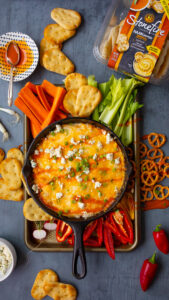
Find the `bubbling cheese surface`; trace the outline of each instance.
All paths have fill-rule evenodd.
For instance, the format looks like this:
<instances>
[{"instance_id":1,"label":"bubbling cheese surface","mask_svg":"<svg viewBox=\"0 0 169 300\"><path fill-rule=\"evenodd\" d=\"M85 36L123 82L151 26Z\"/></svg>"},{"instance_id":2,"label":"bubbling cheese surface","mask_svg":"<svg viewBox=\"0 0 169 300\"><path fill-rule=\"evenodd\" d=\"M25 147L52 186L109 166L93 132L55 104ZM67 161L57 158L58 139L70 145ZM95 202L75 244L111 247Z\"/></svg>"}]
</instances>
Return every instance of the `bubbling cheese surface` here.
<instances>
[{"instance_id":1,"label":"bubbling cheese surface","mask_svg":"<svg viewBox=\"0 0 169 300\"><path fill-rule=\"evenodd\" d=\"M115 140L108 132L90 124L74 123L73 124L57 125L55 129L48 134L40 143L34 153L30 158L30 162L33 170L33 184L32 188L38 195L41 201L47 206L58 213L69 217L82 217L86 218L105 210L114 202L123 185L125 177L125 160L122 151Z\"/></svg>"}]
</instances>

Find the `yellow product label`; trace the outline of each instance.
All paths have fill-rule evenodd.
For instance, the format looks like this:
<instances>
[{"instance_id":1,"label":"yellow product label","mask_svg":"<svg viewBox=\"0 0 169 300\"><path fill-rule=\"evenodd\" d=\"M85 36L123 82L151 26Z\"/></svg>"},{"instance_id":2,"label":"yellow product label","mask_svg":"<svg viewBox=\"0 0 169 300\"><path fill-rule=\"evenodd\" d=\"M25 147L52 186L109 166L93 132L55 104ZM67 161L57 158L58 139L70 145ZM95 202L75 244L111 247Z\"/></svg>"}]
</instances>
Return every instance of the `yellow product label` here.
<instances>
[{"instance_id":1,"label":"yellow product label","mask_svg":"<svg viewBox=\"0 0 169 300\"><path fill-rule=\"evenodd\" d=\"M169 0L160 0L161 3L168 18L169 20Z\"/></svg>"},{"instance_id":2,"label":"yellow product label","mask_svg":"<svg viewBox=\"0 0 169 300\"><path fill-rule=\"evenodd\" d=\"M158 57L159 55L161 50L157 47L155 46L150 45L146 47L148 51L157 55Z\"/></svg>"},{"instance_id":3,"label":"yellow product label","mask_svg":"<svg viewBox=\"0 0 169 300\"><path fill-rule=\"evenodd\" d=\"M139 0L137 1L133 0L132 4L128 13L125 19L120 24L121 29L117 37L117 39L111 54L108 62L108 66L123 73L127 73L140 79L145 82L149 80L152 74L157 60L163 47L164 43L169 31L169 0L162 0L158 1L152 0L151 1L145 0Z\"/></svg>"}]
</instances>

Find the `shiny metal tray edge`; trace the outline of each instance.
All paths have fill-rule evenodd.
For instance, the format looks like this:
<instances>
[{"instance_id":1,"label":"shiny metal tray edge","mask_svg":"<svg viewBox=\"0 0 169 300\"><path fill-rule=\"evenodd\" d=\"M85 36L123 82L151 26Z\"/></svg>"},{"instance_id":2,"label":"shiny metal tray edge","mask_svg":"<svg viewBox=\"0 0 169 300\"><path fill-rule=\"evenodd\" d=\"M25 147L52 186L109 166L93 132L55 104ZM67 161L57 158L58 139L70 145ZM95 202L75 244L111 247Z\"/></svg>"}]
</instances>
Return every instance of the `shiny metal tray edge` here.
<instances>
[{"instance_id":1,"label":"shiny metal tray edge","mask_svg":"<svg viewBox=\"0 0 169 300\"><path fill-rule=\"evenodd\" d=\"M72 246L52 243L48 244L44 242L39 243L33 242L33 237L31 241L30 232L31 222L25 219L24 238L26 246L32 251L39 252L72 252L73 250ZM134 232L134 243L131 245L123 246L115 248L115 252L129 252L135 249L138 245L140 238L141 221L140 214L140 181L138 175L135 180L135 209ZM140 113L136 112L133 119L134 137L134 151L136 167L138 171L140 166L139 147L139 114ZM28 117L24 116L24 146L23 144L24 152L24 157L26 157L26 154L31 141L31 137ZM106 252L106 247L85 247L86 251L91 252ZM24 201L26 201L29 197L25 189L24 196Z\"/></svg>"}]
</instances>

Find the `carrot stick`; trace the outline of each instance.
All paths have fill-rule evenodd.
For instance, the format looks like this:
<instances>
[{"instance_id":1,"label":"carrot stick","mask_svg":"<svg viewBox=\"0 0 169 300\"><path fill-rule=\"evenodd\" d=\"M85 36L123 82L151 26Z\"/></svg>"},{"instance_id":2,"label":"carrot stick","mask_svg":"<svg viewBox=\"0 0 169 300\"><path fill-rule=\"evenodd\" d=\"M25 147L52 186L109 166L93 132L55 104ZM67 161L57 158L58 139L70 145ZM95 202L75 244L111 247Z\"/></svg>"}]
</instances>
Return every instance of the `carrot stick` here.
<instances>
[{"instance_id":1,"label":"carrot stick","mask_svg":"<svg viewBox=\"0 0 169 300\"><path fill-rule=\"evenodd\" d=\"M30 124L31 132L34 139L37 135L38 135L41 130L38 129L40 128L37 128L35 124L30 120Z\"/></svg>"},{"instance_id":2,"label":"carrot stick","mask_svg":"<svg viewBox=\"0 0 169 300\"><path fill-rule=\"evenodd\" d=\"M37 86L30 82L27 82L25 86L26 87L28 87L33 93L37 94L36 87Z\"/></svg>"},{"instance_id":3,"label":"carrot stick","mask_svg":"<svg viewBox=\"0 0 169 300\"><path fill-rule=\"evenodd\" d=\"M41 104L38 99L32 92L29 88L25 87L23 88L22 88L19 94L24 102L30 109L39 121L41 124L47 117L48 113Z\"/></svg>"},{"instance_id":4,"label":"carrot stick","mask_svg":"<svg viewBox=\"0 0 169 300\"><path fill-rule=\"evenodd\" d=\"M60 87L56 87L56 92L52 107L51 108L51 109L47 117L44 121L42 125L42 129L46 127L53 122L54 122L55 118L55 114L57 114L58 106L59 108L60 103L64 97L66 93L66 90L64 88Z\"/></svg>"},{"instance_id":5,"label":"carrot stick","mask_svg":"<svg viewBox=\"0 0 169 300\"><path fill-rule=\"evenodd\" d=\"M158 209L164 209L169 207L169 200L165 199L163 200L153 200L145 202L143 207L142 210L147 211L147 210Z\"/></svg>"},{"instance_id":6,"label":"carrot stick","mask_svg":"<svg viewBox=\"0 0 169 300\"><path fill-rule=\"evenodd\" d=\"M41 85L45 92L50 95L50 96L55 97L55 95L57 92L57 87L53 84L50 82L46 80L43 80L42 85Z\"/></svg>"},{"instance_id":7,"label":"carrot stick","mask_svg":"<svg viewBox=\"0 0 169 300\"><path fill-rule=\"evenodd\" d=\"M48 102L42 87L40 86L36 86L36 88L37 94L39 98L45 109L49 112L51 107L50 106Z\"/></svg>"},{"instance_id":8,"label":"carrot stick","mask_svg":"<svg viewBox=\"0 0 169 300\"><path fill-rule=\"evenodd\" d=\"M41 131L41 125L40 123L29 108L22 100L19 96L17 99L16 97L15 103L14 101L15 106L19 108L34 124L37 130Z\"/></svg>"},{"instance_id":9,"label":"carrot stick","mask_svg":"<svg viewBox=\"0 0 169 300\"><path fill-rule=\"evenodd\" d=\"M50 96L48 93L47 94L43 88L43 91L49 104L51 105L49 106L52 106L54 99L54 97Z\"/></svg>"}]
</instances>

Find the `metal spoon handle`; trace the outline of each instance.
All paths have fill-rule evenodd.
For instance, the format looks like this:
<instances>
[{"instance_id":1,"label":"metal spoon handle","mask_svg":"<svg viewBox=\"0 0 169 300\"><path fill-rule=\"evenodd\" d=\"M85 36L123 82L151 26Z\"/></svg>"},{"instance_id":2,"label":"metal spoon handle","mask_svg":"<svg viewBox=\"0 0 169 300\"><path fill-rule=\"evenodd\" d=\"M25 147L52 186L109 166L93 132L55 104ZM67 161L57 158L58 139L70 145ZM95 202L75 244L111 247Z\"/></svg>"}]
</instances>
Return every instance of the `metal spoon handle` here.
<instances>
[{"instance_id":1,"label":"metal spoon handle","mask_svg":"<svg viewBox=\"0 0 169 300\"><path fill-rule=\"evenodd\" d=\"M13 66L11 66L10 73L10 78L8 92L8 106L12 106L13 96Z\"/></svg>"}]
</instances>

